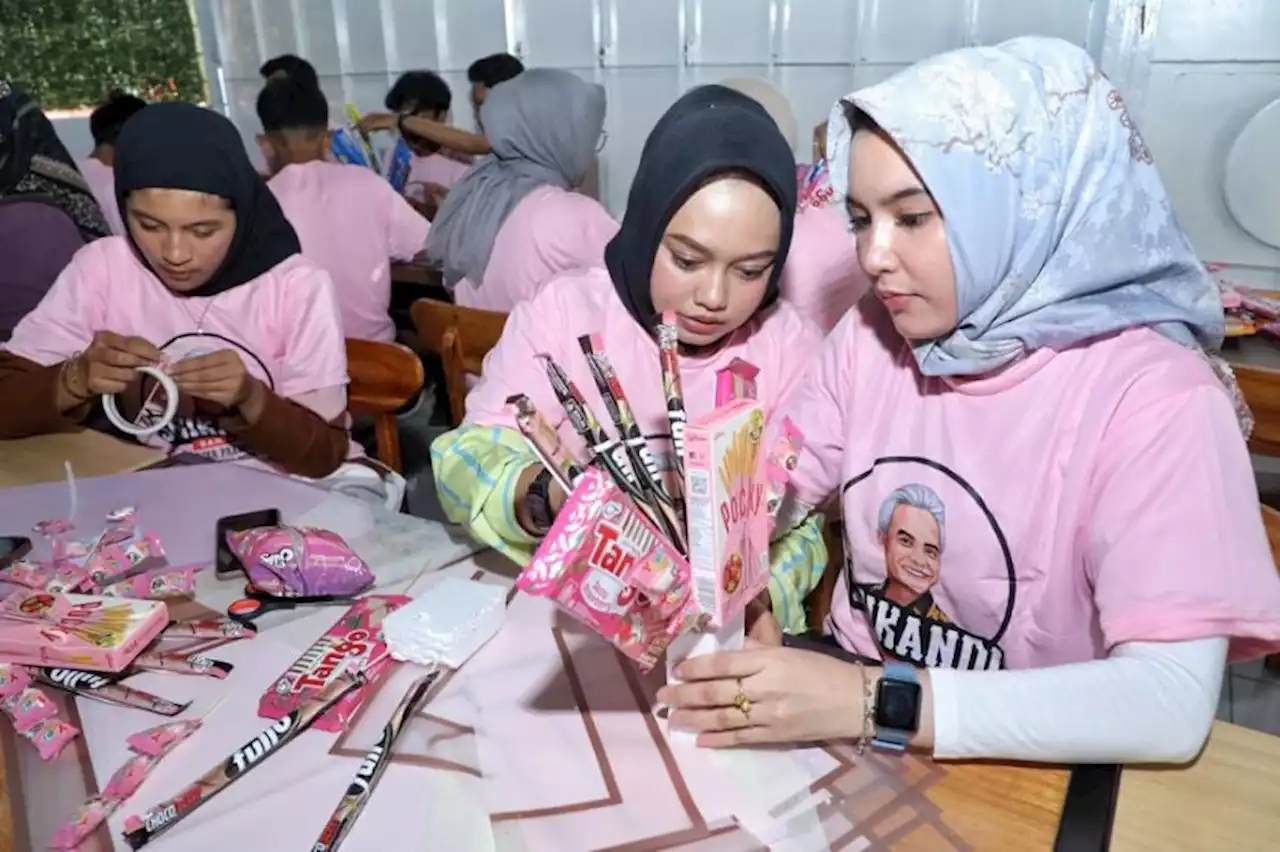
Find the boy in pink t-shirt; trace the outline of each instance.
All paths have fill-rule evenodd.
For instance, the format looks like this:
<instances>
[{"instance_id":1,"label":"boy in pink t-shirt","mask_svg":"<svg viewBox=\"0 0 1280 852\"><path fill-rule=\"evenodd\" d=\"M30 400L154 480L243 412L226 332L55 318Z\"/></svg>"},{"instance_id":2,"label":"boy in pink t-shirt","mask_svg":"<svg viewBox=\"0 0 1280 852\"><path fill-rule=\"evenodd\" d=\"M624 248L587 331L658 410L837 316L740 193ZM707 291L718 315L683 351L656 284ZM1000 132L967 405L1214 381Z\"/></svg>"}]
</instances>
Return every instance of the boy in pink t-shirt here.
<instances>
[{"instance_id":1,"label":"boy in pink t-shirt","mask_svg":"<svg viewBox=\"0 0 1280 852\"><path fill-rule=\"evenodd\" d=\"M296 80L270 81L259 96L258 111L266 133L259 139L275 173L268 184L300 238L303 254L328 272L338 295L345 337L384 341L395 340L395 327L389 313L391 297L390 260L410 260L424 248L431 225L371 169L324 161L324 153L328 146L326 127L328 108L322 92Z\"/></svg>"},{"instance_id":2,"label":"boy in pink t-shirt","mask_svg":"<svg viewBox=\"0 0 1280 852\"><path fill-rule=\"evenodd\" d=\"M582 463L590 459L592 450L572 427L557 400L538 355L550 355L575 382L602 423L610 422L577 340L583 335L599 334L635 418L661 468L671 469L670 429L653 318L666 309L677 313L683 353L680 366L687 415L695 417L715 407L716 373L738 357L758 366L757 393L769 410L798 379L820 342L819 332L778 297L778 280L786 257L795 205L794 163L786 144L759 105L720 86L694 90L675 104L651 135L634 182L623 226L608 248L606 265L559 276L512 311L499 344L487 355L481 380L467 398L466 424L433 443L433 469L443 508L452 521L466 524L475 537L521 563L528 560L565 498L516 429L508 397L525 393ZM769 599L780 623L791 629L804 629L803 600L826 564L819 517L775 545ZM739 138L753 138L753 146L735 145Z\"/></svg>"},{"instance_id":3,"label":"boy in pink t-shirt","mask_svg":"<svg viewBox=\"0 0 1280 852\"><path fill-rule=\"evenodd\" d=\"M137 97L116 92L105 103L94 110L90 117L90 128L94 141L94 149L89 157L78 164L81 172L99 204L113 234L124 235L124 228L115 191L114 168L114 145L126 121L146 106L146 102Z\"/></svg>"},{"instance_id":4,"label":"boy in pink t-shirt","mask_svg":"<svg viewBox=\"0 0 1280 852\"><path fill-rule=\"evenodd\" d=\"M1280 648L1280 585L1264 533L1238 411L1204 352L1222 341L1223 321L1216 288L1178 226L1149 154L1118 93L1081 49L1056 39L1029 37L937 56L835 105L828 130L833 186L841 191L874 294L845 316L783 408L806 438L794 480L800 517L835 496L844 513L845 559L826 626L853 665L819 654L776 648L701 659L679 671L690 685L662 691L674 725L700 731L704 745L859 739L896 753L911 745L944 757L1068 762L1189 761L1202 748L1217 706L1224 663ZM792 699L744 728L728 698L739 692L752 701L765 689Z\"/></svg>"}]
</instances>

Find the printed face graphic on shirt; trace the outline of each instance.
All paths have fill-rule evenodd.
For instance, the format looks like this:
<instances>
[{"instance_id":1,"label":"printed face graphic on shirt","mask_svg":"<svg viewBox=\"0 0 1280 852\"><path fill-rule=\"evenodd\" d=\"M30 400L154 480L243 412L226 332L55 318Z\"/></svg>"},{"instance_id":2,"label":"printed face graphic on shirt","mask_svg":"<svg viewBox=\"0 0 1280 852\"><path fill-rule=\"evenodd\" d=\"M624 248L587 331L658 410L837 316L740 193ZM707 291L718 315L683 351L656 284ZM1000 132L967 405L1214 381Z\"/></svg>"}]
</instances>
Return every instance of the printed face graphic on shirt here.
<instances>
[{"instance_id":1,"label":"printed face graphic on shirt","mask_svg":"<svg viewBox=\"0 0 1280 852\"><path fill-rule=\"evenodd\" d=\"M1015 585L1001 531L974 490L953 472L924 459L899 458L880 460L871 470L852 479L845 487L846 580L851 608L865 620L865 628L885 659L898 659L918 665L970 669L998 669L1004 667L1004 654L999 644L1012 612Z\"/></svg>"}]
</instances>

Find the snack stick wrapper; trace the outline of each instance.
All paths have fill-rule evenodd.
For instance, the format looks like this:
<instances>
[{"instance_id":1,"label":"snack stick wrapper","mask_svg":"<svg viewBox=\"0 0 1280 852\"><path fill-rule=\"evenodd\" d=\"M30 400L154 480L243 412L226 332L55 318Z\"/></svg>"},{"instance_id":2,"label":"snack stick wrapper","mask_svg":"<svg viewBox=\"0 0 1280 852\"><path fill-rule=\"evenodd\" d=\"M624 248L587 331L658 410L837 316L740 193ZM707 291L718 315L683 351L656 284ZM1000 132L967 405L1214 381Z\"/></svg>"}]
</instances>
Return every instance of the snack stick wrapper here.
<instances>
[{"instance_id":1,"label":"snack stick wrapper","mask_svg":"<svg viewBox=\"0 0 1280 852\"><path fill-rule=\"evenodd\" d=\"M165 652L152 649L143 652L136 657L132 664L134 668L141 670L162 671L182 674L206 676L224 680L235 666L224 661L214 659L199 653L179 652Z\"/></svg>"},{"instance_id":2,"label":"snack stick wrapper","mask_svg":"<svg viewBox=\"0 0 1280 852\"><path fill-rule=\"evenodd\" d=\"M696 615L691 609L688 564L606 471L593 467L583 476L544 541L518 579L517 587L529 594L551 598L570 615L593 629L647 672L660 658L672 640L695 624Z\"/></svg>"},{"instance_id":3,"label":"snack stick wrapper","mask_svg":"<svg viewBox=\"0 0 1280 852\"><path fill-rule=\"evenodd\" d=\"M137 753L158 757L162 756L201 727L201 719L191 719L161 724L141 731L129 736L126 741L128 748Z\"/></svg>"},{"instance_id":4,"label":"snack stick wrapper","mask_svg":"<svg viewBox=\"0 0 1280 852\"><path fill-rule=\"evenodd\" d=\"M679 365L678 346L678 331L674 312L664 312L657 330L663 379L663 387L674 452L676 479L672 486L671 496L678 498L679 494L675 489L684 487L685 431L687 420Z\"/></svg>"},{"instance_id":5,"label":"snack stick wrapper","mask_svg":"<svg viewBox=\"0 0 1280 852\"><path fill-rule=\"evenodd\" d=\"M99 593L104 596L126 597L142 599L159 600L193 595L196 587L196 572L200 566L192 565L183 567L159 569L153 572L137 574L125 580L108 585L102 588Z\"/></svg>"},{"instance_id":6,"label":"snack stick wrapper","mask_svg":"<svg viewBox=\"0 0 1280 852\"><path fill-rule=\"evenodd\" d=\"M508 398L507 403L513 406L518 428L542 463L556 478L567 494L584 472L561 439L559 434L545 419L526 395L518 394Z\"/></svg>"},{"instance_id":7,"label":"snack stick wrapper","mask_svg":"<svg viewBox=\"0 0 1280 852\"><path fill-rule=\"evenodd\" d=\"M716 399L715 404L717 408L741 400L749 400L753 401L757 399L757 389L756 378L759 372L756 366L740 358L734 358L728 366L717 371L716 378Z\"/></svg>"},{"instance_id":8,"label":"snack stick wrapper","mask_svg":"<svg viewBox=\"0 0 1280 852\"><path fill-rule=\"evenodd\" d=\"M258 715L267 719L281 719L305 704L346 673L363 672L366 678L360 687L346 694L314 722L315 729L334 733L344 731L371 690L371 686L384 676L393 663L382 636L381 625L387 615L410 602L412 598L401 595L369 595L360 599L322 636L295 661L260 699Z\"/></svg>"},{"instance_id":9,"label":"snack stick wrapper","mask_svg":"<svg viewBox=\"0 0 1280 852\"><path fill-rule=\"evenodd\" d=\"M257 635L257 627L222 616L212 618L177 621L172 621L161 634L160 639L187 639L192 638L201 639L224 640L247 639Z\"/></svg>"},{"instance_id":10,"label":"snack stick wrapper","mask_svg":"<svg viewBox=\"0 0 1280 852\"><path fill-rule=\"evenodd\" d=\"M689 554L695 603L715 629L726 625L768 586L770 520L766 508L763 455L765 417L760 402L742 400L712 411L690 423L686 436L686 493L689 523Z\"/></svg>"}]
</instances>

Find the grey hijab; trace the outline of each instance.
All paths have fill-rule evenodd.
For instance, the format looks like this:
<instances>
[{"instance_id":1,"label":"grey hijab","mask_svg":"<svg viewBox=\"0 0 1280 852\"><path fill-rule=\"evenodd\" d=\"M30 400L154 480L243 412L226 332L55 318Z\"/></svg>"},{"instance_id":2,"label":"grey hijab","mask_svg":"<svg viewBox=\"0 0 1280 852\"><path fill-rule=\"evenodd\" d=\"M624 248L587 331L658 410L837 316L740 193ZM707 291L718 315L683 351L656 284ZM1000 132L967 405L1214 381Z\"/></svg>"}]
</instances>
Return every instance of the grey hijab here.
<instances>
[{"instance_id":1,"label":"grey hijab","mask_svg":"<svg viewBox=\"0 0 1280 852\"><path fill-rule=\"evenodd\" d=\"M568 72L554 69L533 69L495 87L482 105L480 116L493 153L478 160L451 189L432 224L427 249L429 258L442 265L445 284L452 290L463 277L481 286L494 242L502 224L520 200L539 186L550 185L567 189L588 171L603 129L606 107L605 89Z\"/></svg>"}]
</instances>

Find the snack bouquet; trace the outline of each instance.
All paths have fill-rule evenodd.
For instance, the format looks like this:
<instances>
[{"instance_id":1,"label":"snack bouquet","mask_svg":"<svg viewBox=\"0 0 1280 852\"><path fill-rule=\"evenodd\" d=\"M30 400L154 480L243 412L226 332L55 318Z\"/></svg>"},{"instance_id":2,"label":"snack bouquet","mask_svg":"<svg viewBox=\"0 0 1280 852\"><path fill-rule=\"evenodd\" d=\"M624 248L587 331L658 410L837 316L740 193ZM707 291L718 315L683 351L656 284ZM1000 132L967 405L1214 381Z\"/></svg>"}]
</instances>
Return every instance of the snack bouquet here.
<instances>
[{"instance_id":1,"label":"snack bouquet","mask_svg":"<svg viewBox=\"0 0 1280 852\"><path fill-rule=\"evenodd\" d=\"M566 372L548 356L543 359L548 378L565 413L593 455L585 464L571 456L526 396L511 397L518 426L537 455L570 496L516 585L525 592L554 599L565 611L603 636L646 671L657 662L674 639L687 632L717 629L732 622L768 584L770 531L799 446L799 434L785 423L776 446L765 452L765 412L755 397L755 367L737 359L718 376L716 409L687 423L678 365L674 315L665 315L659 329L664 391L673 439L675 471L659 471L597 334L582 337L579 342L617 435L609 433Z\"/></svg>"}]
</instances>

